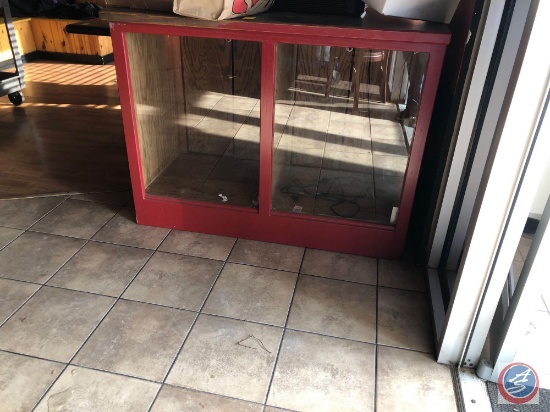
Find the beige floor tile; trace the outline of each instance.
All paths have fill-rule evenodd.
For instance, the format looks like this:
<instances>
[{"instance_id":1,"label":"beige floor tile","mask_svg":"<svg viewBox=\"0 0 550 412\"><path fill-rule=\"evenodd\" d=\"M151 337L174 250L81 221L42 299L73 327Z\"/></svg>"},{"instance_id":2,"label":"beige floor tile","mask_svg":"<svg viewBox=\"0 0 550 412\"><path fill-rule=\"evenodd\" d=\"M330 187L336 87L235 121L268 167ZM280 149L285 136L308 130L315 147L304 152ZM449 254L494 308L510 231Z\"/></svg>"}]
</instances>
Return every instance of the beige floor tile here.
<instances>
[{"instance_id":1,"label":"beige floor tile","mask_svg":"<svg viewBox=\"0 0 550 412\"><path fill-rule=\"evenodd\" d=\"M66 199L65 195L57 197L43 197L7 200L0 200L0 226L5 226L20 229L26 229L32 225Z\"/></svg>"},{"instance_id":2,"label":"beige floor tile","mask_svg":"<svg viewBox=\"0 0 550 412\"><path fill-rule=\"evenodd\" d=\"M32 282L41 283L45 282L85 244L85 241L77 239L37 233L27 232L14 241L0 252L0 276L4 277Z\"/></svg>"},{"instance_id":3,"label":"beige floor tile","mask_svg":"<svg viewBox=\"0 0 550 412\"><path fill-rule=\"evenodd\" d=\"M165 376L193 322L196 315L190 312L130 301L120 300L85 344L76 357L73 362L75 364L151 380L162 381Z\"/></svg>"},{"instance_id":4,"label":"beige floor tile","mask_svg":"<svg viewBox=\"0 0 550 412\"><path fill-rule=\"evenodd\" d=\"M408 158L409 154L404 140L373 140L372 145L373 153L376 155L393 155L400 156Z\"/></svg>"},{"instance_id":5,"label":"beige floor tile","mask_svg":"<svg viewBox=\"0 0 550 412\"><path fill-rule=\"evenodd\" d=\"M375 196L376 198L389 199L394 201L398 206L400 201L403 184L403 177L375 174L375 188L376 186Z\"/></svg>"},{"instance_id":6,"label":"beige floor tile","mask_svg":"<svg viewBox=\"0 0 550 412\"><path fill-rule=\"evenodd\" d=\"M288 412L288 411L292 412L292 410L288 409L277 408L275 407L270 406L266 406L264 410L264 412Z\"/></svg>"},{"instance_id":7,"label":"beige floor tile","mask_svg":"<svg viewBox=\"0 0 550 412\"><path fill-rule=\"evenodd\" d=\"M293 148L280 146L275 152L273 158L273 171L274 177L283 173L284 172L290 175L292 173L287 173L287 170L292 172L294 178L301 177L300 175L306 174L308 169L313 169L317 170L322 164L324 149Z\"/></svg>"},{"instance_id":8,"label":"beige floor tile","mask_svg":"<svg viewBox=\"0 0 550 412\"><path fill-rule=\"evenodd\" d=\"M517 284L517 280L518 282L520 276L523 269L524 263L523 261L518 261L514 260L512 263L512 267L514 278L515 284Z\"/></svg>"},{"instance_id":9,"label":"beige floor tile","mask_svg":"<svg viewBox=\"0 0 550 412\"><path fill-rule=\"evenodd\" d=\"M231 112L237 111L248 110L252 110L258 104L259 100L253 98L238 96L224 95L216 104L214 107L214 110L219 110Z\"/></svg>"},{"instance_id":10,"label":"beige floor tile","mask_svg":"<svg viewBox=\"0 0 550 412\"><path fill-rule=\"evenodd\" d=\"M15 281L14 280L0 279L0 324L2 323L17 309L35 292L37 291L40 286L39 285Z\"/></svg>"},{"instance_id":11,"label":"beige floor tile","mask_svg":"<svg viewBox=\"0 0 550 412\"><path fill-rule=\"evenodd\" d=\"M95 235L116 213L119 207L117 206L85 201L75 200L69 199L30 228L34 231L88 239Z\"/></svg>"},{"instance_id":12,"label":"beige floor tile","mask_svg":"<svg viewBox=\"0 0 550 412\"><path fill-rule=\"evenodd\" d=\"M89 193L71 196L71 199L82 200L103 203L112 204L122 206L126 205L132 198L132 191L124 191L122 192L107 192Z\"/></svg>"},{"instance_id":13,"label":"beige floor tile","mask_svg":"<svg viewBox=\"0 0 550 412\"><path fill-rule=\"evenodd\" d=\"M341 172L354 172L363 175L367 174L372 176L373 172L372 154L370 151L362 153L338 151L333 151L325 150L324 154L322 167L325 169L332 170L338 173Z\"/></svg>"},{"instance_id":14,"label":"beige floor tile","mask_svg":"<svg viewBox=\"0 0 550 412\"><path fill-rule=\"evenodd\" d=\"M367 284L376 285L377 279L377 263L376 259L367 257L312 249L307 249L305 255L301 273L318 276Z\"/></svg>"},{"instance_id":15,"label":"beige floor tile","mask_svg":"<svg viewBox=\"0 0 550 412\"><path fill-rule=\"evenodd\" d=\"M281 328L205 315L200 315L167 379L167 383L233 397L254 402L262 402L266 393L282 332Z\"/></svg>"},{"instance_id":16,"label":"beige floor tile","mask_svg":"<svg viewBox=\"0 0 550 412\"><path fill-rule=\"evenodd\" d=\"M162 175L166 175L175 177L196 178L206 179L218 161L220 156L213 156L190 153L185 153L186 147L183 145L178 148L179 150L184 152L178 154L177 158L173 160L167 168L163 171Z\"/></svg>"},{"instance_id":17,"label":"beige floor tile","mask_svg":"<svg viewBox=\"0 0 550 412\"><path fill-rule=\"evenodd\" d=\"M224 158L230 158L246 160L250 160L259 161L259 143L243 140L238 139L239 135L243 129L241 129L234 140L230 144L224 153ZM258 135L258 141L259 141L259 133Z\"/></svg>"},{"instance_id":18,"label":"beige floor tile","mask_svg":"<svg viewBox=\"0 0 550 412\"><path fill-rule=\"evenodd\" d=\"M232 142L233 136L224 136L223 133L227 134L227 132L222 129L209 131L202 131L197 128L190 133L188 140L188 150L192 153L212 155L222 156L228 148L230 143ZM199 126L204 122L201 121L198 126ZM234 129L233 125L230 129Z\"/></svg>"},{"instance_id":19,"label":"beige floor tile","mask_svg":"<svg viewBox=\"0 0 550 412\"><path fill-rule=\"evenodd\" d=\"M51 285L76 290L117 297L122 293L153 252L148 250L108 244L89 242L47 283Z\"/></svg>"},{"instance_id":20,"label":"beige floor tile","mask_svg":"<svg viewBox=\"0 0 550 412\"><path fill-rule=\"evenodd\" d=\"M300 330L361 341L374 343L376 339L376 287L356 284L334 280L301 275L297 287L292 306L287 327Z\"/></svg>"},{"instance_id":21,"label":"beige floor tile","mask_svg":"<svg viewBox=\"0 0 550 412\"><path fill-rule=\"evenodd\" d=\"M373 141L396 140L403 141L403 133L401 125L397 122L393 122L388 120L376 120L371 118L371 136Z\"/></svg>"},{"instance_id":22,"label":"beige floor tile","mask_svg":"<svg viewBox=\"0 0 550 412\"><path fill-rule=\"evenodd\" d=\"M418 291L426 291L426 276L422 267L416 266L412 262L398 261L393 261L381 259L379 261L379 285L395 288Z\"/></svg>"},{"instance_id":23,"label":"beige floor tile","mask_svg":"<svg viewBox=\"0 0 550 412\"><path fill-rule=\"evenodd\" d=\"M211 235L207 234L173 230L159 247L160 251L168 252L219 260L226 260L237 239L235 238Z\"/></svg>"},{"instance_id":24,"label":"beige floor tile","mask_svg":"<svg viewBox=\"0 0 550 412\"><path fill-rule=\"evenodd\" d=\"M355 172L346 172L327 169L323 168L320 174L319 181L318 193L323 194L327 194L337 196L342 196L345 198L361 197L369 199L372 199L374 195L374 180L373 175Z\"/></svg>"},{"instance_id":25,"label":"beige floor tile","mask_svg":"<svg viewBox=\"0 0 550 412\"><path fill-rule=\"evenodd\" d=\"M4 352L0 352L0 409L4 412L8 412L31 411L40 398L61 372L65 365L57 363Z\"/></svg>"},{"instance_id":26,"label":"beige floor tile","mask_svg":"<svg viewBox=\"0 0 550 412\"><path fill-rule=\"evenodd\" d=\"M304 252L304 248L280 244L255 241L243 239L239 239L229 257L228 261L236 263L240 263L264 267L266 268L296 272L299 270Z\"/></svg>"},{"instance_id":27,"label":"beige floor tile","mask_svg":"<svg viewBox=\"0 0 550 412\"><path fill-rule=\"evenodd\" d=\"M64 411L102 411L133 412L147 411L160 385L155 383L147 382L132 378L114 375L109 373L91 370L70 365L63 373L34 411L39 412Z\"/></svg>"},{"instance_id":28,"label":"beige floor tile","mask_svg":"<svg viewBox=\"0 0 550 412\"><path fill-rule=\"evenodd\" d=\"M457 410L450 370L447 366L437 364L432 355L388 347L378 347L377 374L377 401L376 410L382 412L407 411L413 412L438 411L453 411Z\"/></svg>"},{"instance_id":29,"label":"beige floor tile","mask_svg":"<svg viewBox=\"0 0 550 412\"><path fill-rule=\"evenodd\" d=\"M259 162L255 160L251 160L228 157L222 157L209 175L208 180L228 181L246 184L258 185L259 177Z\"/></svg>"},{"instance_id":30,"label":"beige floor tile","mask_svg":"<svg viewBox=\"0 0 550 412\"><path fill-rule=\"evenodd\" d=\"M518 248L519 251L524 260L526 259L532 243L532 239L528 237L524 236L522 236L519 243Z\"/></svg>"},{"instance_id":31,"label":"beige floor tile","mask_svg":"<svg viewBox=\"0 0 550 412\"><path fill-rule=\"evenodd\" d=\"M413 349L426 352L433 352L433 339L428 304L428 297L423 293L379 287L378 314L378 343L384 345L394 346L402 348Z\"/></svg>"},{"instance_id":32,"label":"beige floor tile","mask_svg":"<svg viewBox=\"0 0 550 412\"><path fill-rule=\"evenodd\" d=\"M374 345L292 331L287 331L284 338L269 395L267 403L272 406L306 411L373 411L374 395L375 354Z\"/></svg>"},{"instance_id":33,"label":"beige floor tile","mask_svg":"<svg viewBox=\"0 0 550 412\"><path fill-rule=\"evenodd\" d=\"M514 262L522 262L524 261L523 257L520 252L519 249L516 249L515 253L514 258L513 257Z\"/></svg>"},{"instance_id":34,"label":"beige floor tile","mask_svg":"<svg viewBox=\"0 0 550 412\"><path fill-rule=\"evenodd\" d=\"M96 234L92 239L106 242L150 249L156 249L171 230L168 229L145 226L136 224L135 211L131 208L124 208Z\"/></svg>"},{"instance_id":35,"label":"beige floor tile","mask_svg":"<svg viewBox=\"0 0 550 412\"><path fill-rule=\"evenodd\" d=\"M326 132L329 126L330 112L307 107L302 107L294 106L290 115L287 126L291 126L294 128L298 128L304 131Z\"/></svg>"},{"instance_id":36,"label":"beige floor tile","mask_svg":"<svg viewBox=\"0 0 550 412\"><path fill-rule=\"evenodd\" d=\"M343 120L337 119L337 116L333 116L331 113L331 117L328 131L333 134L338 135L345 137L352 137L363 140L370 140L370 123L368 119L363 117L356 116L356 119L363 119L359 122L350 122ZM343 115L340 113L333 113L336 115Z\"/></svg>"},{"instance_id":37,"label":"beige floor tile","mask_svg":"<svg viewBox=\"0 0 550 412\"><path fill-rule=\"evenodd\" d=\"M142 270L123 295L127 299L163 305L183 309L198 311L202 305L223 264L222 262L193 257L156 252L155 254Z\"/></svg>"},{"instance_id":38,"label":"beige floor tile","mask_svg":"<svg viewBox=\"0 0 550 412\"><path fill-rule=\"evenodd\" d=\"M107 312L113 303L114 299L90 294L47 287L43 287L7 322L0 329L0 348L15 352L63 362L68 362Z\"/></svg>"},{"instance_id":39,"label":"beige floor tile","mask_svg":"<svg viewBox=\"0 0 550 412\"><path fill-rule=\"evenodd\" d=\"M202 312L279 326L284 326L297 278L297 274L249 266L228 263L222 271L204 307Z\"/></svg>"},{"instance_id":40,"label":"beige floor tile","mask_svg":"<svg viewBox=\"0 0 550 412\"><path fill-rule=\"evenodd\" d=\"M325 147L326 136L326 131L317 131L308 129L298 126L291 126L287 124L281 137L278 143L277 149L279 150L283 149L287 151L291 151L297 153L302 153L306 151L310 151L323 150Z\"/></svg>"},{"instance_id":41,"label":"beige floor tile","mask_svg":"<svg viewBox=\"0 0 550 412\"><path fill-rule=\"evenodd\" d=\"M326 150L331 151L361 153L367 154L371 153L372 148L370 136L368 132L357 134L359 133L344 133L336 131L334 132L330 132L327 136Z\"/></svg>"},{"instance_id":42,"label":"beige floor tile","mask_svg":"<svg viewBox=\"0 0 550 412\"><path fill-rule=\"evenodd\" d=\"M0 227L0 249L1 249L8 244L17 237L23 233L23 231L21 230L9 228Z\"/></svg>"},{"instance_id":43,"label":"beige floor tile","mask_svg":"<svg viewBox=\"0 0 550 412\"><path fill-rule=\"evenodd\" d=\"M165 385L161 390L159 396L152 407L151 412L171 412L194 411L217 412L262 412L263 405L243 401L197 391Z\"/></svg>"},{"instance_id":44,"label":"beige floor tile","mask_svg":"<svg viewBox=\"0 0 550 412\"><path fill-rule=\"evenodd\" d=\"M374 170L374 174L379 175L390 176L403 177L406 171L408 163L408 157L404 156L390 156L374 154L373 159Z\"/></svg>"}]
</instances>

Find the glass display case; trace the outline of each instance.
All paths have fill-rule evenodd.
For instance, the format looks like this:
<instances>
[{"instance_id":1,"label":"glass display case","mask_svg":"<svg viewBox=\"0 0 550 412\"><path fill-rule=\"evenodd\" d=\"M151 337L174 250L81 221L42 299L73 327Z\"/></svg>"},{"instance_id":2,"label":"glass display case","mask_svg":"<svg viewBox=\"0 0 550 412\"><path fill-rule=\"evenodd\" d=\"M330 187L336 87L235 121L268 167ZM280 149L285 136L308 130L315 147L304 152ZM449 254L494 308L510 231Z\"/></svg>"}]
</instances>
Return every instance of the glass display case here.
<instances>
[{"instance_id":1,"label":"glass display case","mask_svg":"<svg viewBox=\"0 0 550 412\"><path fill-rule=\"evenodd\" d=\"M138 223L389 258L401 255L443 57L449 35L445 26L404 20L397 24L380 20L344 18L327 26L310 21L287 24L288 14L267 13L251 21L208 22L172 17L143 19L114 16L111 28Z\"/></svg>"}]
</instances>

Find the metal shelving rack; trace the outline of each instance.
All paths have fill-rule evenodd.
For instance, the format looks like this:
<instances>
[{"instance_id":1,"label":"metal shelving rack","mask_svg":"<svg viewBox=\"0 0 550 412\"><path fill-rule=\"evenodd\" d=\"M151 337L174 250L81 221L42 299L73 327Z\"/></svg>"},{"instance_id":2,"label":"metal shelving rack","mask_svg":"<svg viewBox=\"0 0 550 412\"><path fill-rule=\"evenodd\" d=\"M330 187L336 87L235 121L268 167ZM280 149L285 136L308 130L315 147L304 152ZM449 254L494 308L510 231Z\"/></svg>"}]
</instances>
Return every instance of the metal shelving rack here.
<instances>
[{"instance_id":1,"label":"metal shelving rack","mask_svg":"<svg viewBox=\"0 0 550 412\"><path fill-rule=\"evenodd\" d=\"M3 10L3 15L8 35L13 57L15 68L15 72L0 72L0 96L8 95L9 100L15 105L18 106L24 102L24 96L21 90L25 87L24 78L24 73L22 61L17 42L8 0L0 0L0 6Z\"/></svg>"}]
</instances>

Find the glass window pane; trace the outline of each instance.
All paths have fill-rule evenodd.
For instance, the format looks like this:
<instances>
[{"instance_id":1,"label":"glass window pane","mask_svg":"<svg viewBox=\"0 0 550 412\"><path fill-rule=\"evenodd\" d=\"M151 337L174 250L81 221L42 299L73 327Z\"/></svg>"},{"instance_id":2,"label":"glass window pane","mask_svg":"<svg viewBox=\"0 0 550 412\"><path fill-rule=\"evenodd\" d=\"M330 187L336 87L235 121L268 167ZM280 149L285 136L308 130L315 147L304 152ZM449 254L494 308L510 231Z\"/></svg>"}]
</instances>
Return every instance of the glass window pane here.
<instances>
[{"instance_id":1,"label":"glass window pane","mask_svg":"<svg viewBox=\"0 0 550 412\"><path fill-rule=\"evenodd\" d=\"M128 54L141 158L146 194L257 208L259 169L260 66L261 62L260 43L228 40L126 33Z\"/></svg>"},{"instance_id":2,"label":"glass window pane","mask_svg":"<svg viewBox=\"0 0 550 412\"><path fill-rule=\"evenodd\" d=\"M279 44L277 49L275 123L273 170L272 209L278 211L391 224L395 223L412 142L428 54L422 53L409 53L397 51L345 48L339 47Z\"/></svg>"}]
</instances>

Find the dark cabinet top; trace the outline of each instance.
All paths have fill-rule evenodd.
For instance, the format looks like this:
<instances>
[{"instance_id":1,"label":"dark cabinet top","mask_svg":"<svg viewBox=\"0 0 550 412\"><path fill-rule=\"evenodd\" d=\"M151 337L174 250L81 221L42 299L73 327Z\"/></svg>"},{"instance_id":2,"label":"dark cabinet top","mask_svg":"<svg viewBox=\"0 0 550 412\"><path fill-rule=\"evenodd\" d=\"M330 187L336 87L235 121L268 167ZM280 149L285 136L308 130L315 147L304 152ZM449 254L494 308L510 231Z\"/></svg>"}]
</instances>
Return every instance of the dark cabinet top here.
<instances>
[{"instance_id":1,"label":"dark cabinet top","mask_svg":"<svg viewBox=\"0 0 550 412\"><path fill-rule=\"evenodd\" d=\"M344 16L333 16L299 13L277 12L268 12L248 17L219 21L210 21L188 18L169 13L129 10L108 9L101 12L100 17L104 20L121 23L148 24L201 28L208 28L232 30L247 30L268 33L285 33L290 35L315 34L321 37L328 36L359 38L368 38L372 40L390 40L397 41L448 44L450 37L450 30L446 24L381 15L370 8L365 18Z\"/></svg>"}]
</instances>

